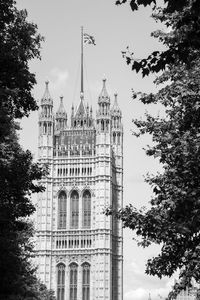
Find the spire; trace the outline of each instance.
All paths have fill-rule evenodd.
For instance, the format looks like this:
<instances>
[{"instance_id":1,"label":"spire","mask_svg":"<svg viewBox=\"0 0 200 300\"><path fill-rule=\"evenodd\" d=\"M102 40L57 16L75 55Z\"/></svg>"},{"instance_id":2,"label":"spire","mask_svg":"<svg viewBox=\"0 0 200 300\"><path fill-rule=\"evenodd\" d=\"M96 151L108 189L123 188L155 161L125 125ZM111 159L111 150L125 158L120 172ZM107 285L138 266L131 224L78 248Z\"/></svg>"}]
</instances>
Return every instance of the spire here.
<instances>
[{"instance_id":1,"label":"spire","mask_svg":"<svg viewBox=\"0 0 200 300\"><path fill-rule=\"evenodd\" d=\"M50 95L48 85L49 85L49 81L47 80L45 83L46 87L45 85L45 91L43 96L41 100L41 105L43 104L47 104L53 106L53 100Z\"/></svg>"},{"instance_id":2,"label":"spire","mask_svg":"<svg viewBox=\"0 0 200 300\"><path fill-rule=\"evenodd\" d=\"M81 117L85 116L86 112L85 107L83 102L83 98L81 96L81 101L80 102L77 110L75 114L76 117Z\"/></svg>"},{"instance_id":3,"label":"spire","mask_svg":"<svg viewBox=\"0 0 200 300\"><path fill-rule=\"evenodd\" d=\"M56 130L64 130L67 126L67 114L64 107L63 102L63 96L61 96L60 99L60 104L58 109L56 113Z\"/></svg>"},{"instance_id":4,"label":"spire","mask_svg":"<svg viewBox=\"0 0 200 300\"><path fill-rule=\"evenodd\" d=\"M121 111L118 105L117 96L118 96L116 92L114 95L114 103L111 110L113 117L114 115L117 116L121 116Z\"/></svg>"},{"instance_id":5,"label":"spire","mask_svg":"<svg viewBox=\"0 0 200 300\"><path fill-rule=\"evenodd\" d=\"M118 108L118 104L117 97L118 96L116 92L114 95L115 100L114 98L114 103L113 107L114 107Z\"/></svg>"},{"instance_id":6,"label":"spire","mask_svg":"<svg viewBox=\"0 0 200 300\"><path fill-rule=\"evenodd\" d=\"M63 102L63 96L61 96L60 99L60 104L57 112L56 113L56 118L67 118L67 114L64 107Z\"/></svg>"},{"instance_id":7,"label":"spire","mask_svg":"<svg viewBox=\"0 0 200 300\"><path fill-rule=\"evenodd\" d=\"M74 104L72 102L71 113L72 118L74 115Z\"/></svg>"},{"instance_id":8,"label":"spire","mask_svg":"<svg viewBox=\"0 0 200 300\"><path fill-rule=\"evenodd\" d=\"M102 102L106 102L108 103L110 102L110 98L107 91L106 86L106 79L103 79L103 86L100 94L99 97L98 103Z\"/></svg>"}]
</instances>

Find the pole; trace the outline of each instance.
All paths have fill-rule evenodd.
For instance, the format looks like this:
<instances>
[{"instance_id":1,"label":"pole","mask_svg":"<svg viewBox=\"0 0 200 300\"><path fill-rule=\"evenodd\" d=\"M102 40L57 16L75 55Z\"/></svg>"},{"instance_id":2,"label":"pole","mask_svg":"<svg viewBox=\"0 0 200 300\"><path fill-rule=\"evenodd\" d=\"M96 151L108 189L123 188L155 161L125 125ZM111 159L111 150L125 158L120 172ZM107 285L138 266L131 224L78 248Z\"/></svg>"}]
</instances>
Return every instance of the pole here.
<instances>
[{"instance_id":1,"label":"pole","mask_svg":"<svg viewBox=\"0 0 200 300\"><path fill-rule=\"evenodd\" d=\"M84 91L83 90L83 26L81 26L81 93L82 95Z\"/></svg>"}]
</instances>

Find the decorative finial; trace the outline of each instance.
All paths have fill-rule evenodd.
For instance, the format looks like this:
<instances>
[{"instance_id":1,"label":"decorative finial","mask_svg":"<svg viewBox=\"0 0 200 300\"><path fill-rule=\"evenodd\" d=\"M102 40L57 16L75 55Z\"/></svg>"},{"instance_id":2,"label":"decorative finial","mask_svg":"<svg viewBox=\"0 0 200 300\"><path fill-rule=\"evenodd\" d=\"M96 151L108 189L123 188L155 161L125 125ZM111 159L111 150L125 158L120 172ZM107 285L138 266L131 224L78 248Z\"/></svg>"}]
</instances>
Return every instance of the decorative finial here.
<instances>
[{"instance_id":1,"label":"decorative finial","mask_svg":"<svg viewBox=\"0 0 200 300\"><path fill-rule=\"evenodd\" d=\"M82 101L84 98L84 93L82 92L80 92L80 97Z\"/></svg>"},{"instance_id":2,"label":"decorative finial","mask_svg":"<svg viewBox=\"0 0 200 300\"><path fill-rule=\"evenodd\" d=\"M63 98L64 98L62 94L60 97L60 101L63 102Z\"/></svg>"},{"instance_id":3,"label":"decorative finial","mask_svg":"<svg viewBox=\"0 0 200 300\"><path fill-rule=\"evenodd\" d=\"M45 81L46 87L48 87L49 81L50 80L47 80Z\"/></svg>"}]
</instances>

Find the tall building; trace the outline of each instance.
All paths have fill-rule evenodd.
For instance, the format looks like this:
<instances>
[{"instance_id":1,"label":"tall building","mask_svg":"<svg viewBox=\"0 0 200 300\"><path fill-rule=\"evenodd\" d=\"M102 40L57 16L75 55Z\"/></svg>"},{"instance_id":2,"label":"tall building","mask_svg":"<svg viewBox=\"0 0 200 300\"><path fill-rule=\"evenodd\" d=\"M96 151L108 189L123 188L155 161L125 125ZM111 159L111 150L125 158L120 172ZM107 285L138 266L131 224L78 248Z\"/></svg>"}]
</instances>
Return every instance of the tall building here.
<instances>
[{"instance_id":1,"label":"tall building","mask_svg":"<svg viewBox=\"0 0 200 300\"><path fill-rule=\"evenodd\" d=\"M81 86L80 101L76 110L72 105L70 117L65 110L62 96L60 100L60 106L54 115L53 110L53 100L50 94L47 81L44 95L41 100L39 115L39 162L49 164L49 175L41 180L46 190L38 195L37 210L37 244L36 249L38 268L38 275L47 287L54 290L58 300L123 300L123 255L122 250L123 242L121 222L112 217L108 217L102 212L106 207L111 206L116 209L122 207L123 193L123 129L121 120L122 116L117 100L117 95L114 96L114 102L112 106L106 87L106 80L103 80L103 86L98 99L98 108L94 119L92 108L85 104L83 89L83 78L81 78Z\"/></svg>"}]
</instances>

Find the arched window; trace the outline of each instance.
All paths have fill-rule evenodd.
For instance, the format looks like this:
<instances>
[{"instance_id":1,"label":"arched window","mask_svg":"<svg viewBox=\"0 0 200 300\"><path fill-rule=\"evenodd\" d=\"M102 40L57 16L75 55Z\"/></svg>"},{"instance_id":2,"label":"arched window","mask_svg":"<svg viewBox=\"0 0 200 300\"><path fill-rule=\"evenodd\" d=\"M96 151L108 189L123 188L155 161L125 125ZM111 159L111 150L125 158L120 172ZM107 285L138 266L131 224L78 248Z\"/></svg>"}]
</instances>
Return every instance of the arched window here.
<instances>
[{"instance_id":1,"label":"arched window","mask_svg":"<svg viewBox=\"0 0 200 300\"><path fill-rule=\"evenodd\" d=\"M46 123L44 123L43 132L43 134L46 134L47 132L47 127Z\"/></svg>"},{"instance_id":2,"label":"arched window","mask_svg":"<svg viewBox=\"0 0 200 300\"><path fill-rule=\"evenodd\" d=\"M57 300L64 300L65 288L65 265L63 264L59 264L57 267Z\"/></svg>"},{"instance_id":3,"label":"arched window","mask_svg":"<svg viewBox=\"0 0 200 300\"><path fill-rule=\"evenodd\" d=\"M120 144L120 133L118 133L118 144Z\"/></svg>"},{"instance_id":4,"label":"arched window","mask_svg":"<svg viewBox=\"0 0 200 300\"><path fill-rule=\"evenodd\" d=\"M90 265L88 263L84 263L82 266L82 300L89 300L90 298Z\"/></svg>"},{"instance_id":5,"label":"arched window","mask_svg":"<svg viewBox=\"0 0 200 300\"><path fill-rule=\"evenodd\" d=\"M66 199L67 201L66 197L66 193L63 191L61 191L59 195L58 202L58 228L61 229L65 229L66 227L66 208L67 206Z\"/></svg>"},{"instance_id":6,"label":"arched window","mask_svg":"<svg viewBox=\"0 0 200 300\"><path fill-rule=\"evenodd\" d=\"M101 130L104 131L104 122L105 121L101 120Z\"/></svg>"},{"instance_id":7,"label":"arched window","mask_svg":"<svg viewBox=\"0 0 200 300\"><path fill-rule=\"evenodd\" d=\"M70 300L77 300L77 280L78 268L77 264L73 263L70 266Z\"/></svg>"},{"instance_id":8,"label":"arched window","mask_svg":"<svg viewBox=\"0 0 200 300\"><path fill-rule=\"evenodd\" d=\"M116 133L114 131L113 136L113 144L115 144L116 138Z\"/></svg>"},{"instance_id":9,"label":"arched window","mask_svg":"<svg viewBox=\"0 0 200 300\"><path fill-rule=\"evenodd\" d=\"M77 191L73 191L71 194L71 228L78 228L79 211L79 198L78 193Z\"/></svg>"},{"instance_id":10,"label":"arched window","mask_svg":"<svg viewBox=\"0 0 200 300\"><path fill-rule=\"evenodd\" d=\"M106 124L106 129L108 132L109 126L109 121L107 119Z\"/></svg>"},{"instance_id":11,"label":"arched window","mask_svg":"<svg viewBox=\"0 0 200 300\"><path fill-rule=\"evenodd\" d=\"M83 194L83 227L86 228L90 228L91 224L91 195L89 191L85 191Z\"/></svg>"}]
</instances>

